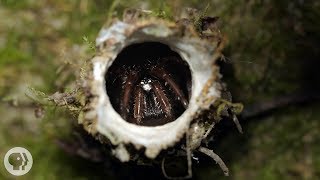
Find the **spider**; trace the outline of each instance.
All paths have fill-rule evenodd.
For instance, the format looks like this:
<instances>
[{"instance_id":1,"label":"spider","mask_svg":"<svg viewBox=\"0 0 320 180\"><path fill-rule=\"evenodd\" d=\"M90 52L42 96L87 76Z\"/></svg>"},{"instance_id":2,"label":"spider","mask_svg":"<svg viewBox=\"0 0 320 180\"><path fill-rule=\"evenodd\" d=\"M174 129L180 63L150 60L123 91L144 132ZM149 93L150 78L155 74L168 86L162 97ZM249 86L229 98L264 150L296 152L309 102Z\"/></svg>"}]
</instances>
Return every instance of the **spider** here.
<instances>
[{"instance_id":1,"label":"spider","mask_svg":"<svg viewBox=\"0 0 320 180\"><path fill-rule=\"evenodd\" d=\"M131 123L146 126L155 126L162 125L175 120L183 113L188 106L191 89L191 74L188 66L177 53L173 51L167 46L161 43L151 42L142 43L131 45L126 48L120 53L111 66L106 74L106 89L112 105L116 111L120 114L122 118Z\"/></svg>"}]
</instances>

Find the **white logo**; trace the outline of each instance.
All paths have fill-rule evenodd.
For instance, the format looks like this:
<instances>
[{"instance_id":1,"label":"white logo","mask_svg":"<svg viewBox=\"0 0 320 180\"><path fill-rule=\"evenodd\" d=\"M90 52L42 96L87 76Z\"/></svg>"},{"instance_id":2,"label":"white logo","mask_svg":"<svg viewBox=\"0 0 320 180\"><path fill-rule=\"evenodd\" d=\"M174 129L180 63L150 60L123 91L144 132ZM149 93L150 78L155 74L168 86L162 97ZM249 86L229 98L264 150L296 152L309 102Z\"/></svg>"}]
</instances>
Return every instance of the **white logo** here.
<instances>
[{"instance_id":1,"label":"white logo","mask_svg":"<svg viewBox=\"0 0 320 180\"><path fill-rule=\"evenodd\" d=\"M25 174L29 172L32 167L33 161L33 159L31 153L26 149L22 147L15 147L11 149L5 154L4 161L4 165L7 171L13 175L18 176L24 175Z\"/></svg>"}]
</instances>

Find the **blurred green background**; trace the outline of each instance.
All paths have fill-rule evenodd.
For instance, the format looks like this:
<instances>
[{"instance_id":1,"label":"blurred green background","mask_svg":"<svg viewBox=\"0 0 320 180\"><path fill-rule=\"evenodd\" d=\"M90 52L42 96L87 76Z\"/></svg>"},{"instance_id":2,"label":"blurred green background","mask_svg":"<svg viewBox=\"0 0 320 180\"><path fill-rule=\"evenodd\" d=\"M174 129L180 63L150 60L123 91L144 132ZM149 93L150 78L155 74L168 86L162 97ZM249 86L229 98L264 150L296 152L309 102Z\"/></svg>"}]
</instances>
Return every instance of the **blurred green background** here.
<instances>
[{"instance_id":1,"label":"blurred green background","mask_svg":"<svg viewBox=\"0 0 320 180\"><path fill-rule=\"evenodd\" d=\"M224 52L226 71L224 79L233 94L234 100L248 106L252 103L265 101L294 92L320 92L320 76L318 68L320 68L320 1L292 0L247 0L243 1L233 0L213 0L209 1L189 0L184 1L180 0L163 1L153 0L144 1L132 0L125 1L99 0L80 0L76 1L50 0L39 1L35 0L0 0L0 140L0 158L12 147L21 146L26 148L33 154L34 164L30 172L18 179L114 179L117 175L108 175L100 165L64 153L54 142L56 135L65 133L66 123L70 118L60 111L47 115L43 119L35 118L34 111L36 106L25 94L30 86L48 94L69 89L63 85L74 77L69 74L61 74L62 65L76 61L83 62L95 52L90 47L102 25L112 16L120 16L125 8L142 8L164 13L168 16L177 16L186 6L203 10L209 5L207 14L220 17L221 30L228 41ZM231 177L225 177L214 161L194 166L194 178L201 179L320 179L320 102L311 102L301 106L293 105L273 111L265 116L242 122L245 133L241 136L233 127L218 140L213 150L223 158L230 169ZM0 170L0 179L17 179L7 172L1 161Z\"/></svg>"}]
</instances>

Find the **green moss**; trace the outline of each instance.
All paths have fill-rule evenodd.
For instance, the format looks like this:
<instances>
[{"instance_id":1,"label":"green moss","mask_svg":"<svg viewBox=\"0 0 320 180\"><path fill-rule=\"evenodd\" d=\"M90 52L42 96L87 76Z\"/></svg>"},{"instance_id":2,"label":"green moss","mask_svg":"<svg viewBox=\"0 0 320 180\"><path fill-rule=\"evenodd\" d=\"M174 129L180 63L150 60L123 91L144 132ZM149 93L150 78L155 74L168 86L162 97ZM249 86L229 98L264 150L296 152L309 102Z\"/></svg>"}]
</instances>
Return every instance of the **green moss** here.
<instances>
[{"instance_id":1,"label":"green moss","mask_svg":"<svg viewBox=\"0 0 320 180\"><path fill-rule=\"evenodd\" d=\"M27 66L32 66L32 56L30 52L25 51L21 52L21 48L19 47L21 39L25 38L24 36L20 34L16 34L15 32L11 32L6 36L6 40L7 39L3 48L0 48L0 60L1 58L0 64L0 68L6 68L3 66L13 65L17 65L22 66L20 65Z\"/></svg>"},{"instance_id":2,"label":"green moss","mask_svg":"<svg viewBox=\"0 0 320 180\"><path fill-rule=\"evenodd\" d=\"M0 6L1 5L8 8L17 10L22 9L23 9L30 6L31 4L31 2L27 0L18 1L12 0L1 0L0 2Z\"/></svg>"}]
</instances>

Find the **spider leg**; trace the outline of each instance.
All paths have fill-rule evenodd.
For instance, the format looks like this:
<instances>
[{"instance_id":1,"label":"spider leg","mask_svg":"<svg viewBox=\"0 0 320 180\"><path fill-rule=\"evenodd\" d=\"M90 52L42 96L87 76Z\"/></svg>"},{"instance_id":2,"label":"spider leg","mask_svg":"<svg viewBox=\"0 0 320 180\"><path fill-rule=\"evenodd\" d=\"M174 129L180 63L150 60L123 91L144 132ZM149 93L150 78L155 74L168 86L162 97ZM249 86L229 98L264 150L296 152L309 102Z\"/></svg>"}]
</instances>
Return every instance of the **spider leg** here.
<instances>
[{"instance_id":1,"label":"spider leg","mask_svg":"<svg viewBox=\"0 0 320 180\"><path fill-rule=\"evenodd\" d=\"M136 124L140 124L142 119L145 116L143 115L146 103L145 100L145 95L141 87L139 86L138 85L135 89L134 102L134 113L133 113L135 121Z\"/></svg>"},{"instance_id":2,"label":"spider leg","mask_svg":"<svg viewBox=\"0 0 320 180\"><path fill-rule=\"evenodd\" d=\"M165 94L163 88L162 88L160 83L157 81L156 81L152 83L152 88L154 91L159 103L160 103L161 108L162 108L165 113L167 117L171 117L172 116L171 111L171 106L169 100Z\"/></svg>"},{"instance_id":3,"label":"spider leg","mask_svg":"<svg viewBox=\"0 0 320 180\"><path fill-rule=\"evenodd\" d=\"M138 78L138 73L136 71L132 71L127 77L124 83L123 88L124 86L123 94L123 98L121 100L121 107L120 105L121 111L121 115L125 118L127 117L127 113L128 115L130 109L129 104L132 90L135 83L137 82Z\"/></svg>"},{"instance_id":4,"label":"spider leg","mask_svg":"<svg viewBox=\"0 0 320 180\"><path fill-rule=\"evenodd\" d=\"M151 70L151 74L156 77L160 79L162 79L166 81L173 90L182 104L185 109L187 108L188 104L188 102L186 98L181 90L177 84L170 76L168 72L167 72L162 68L154 68Z\"/></svg>"}]
</instances>

